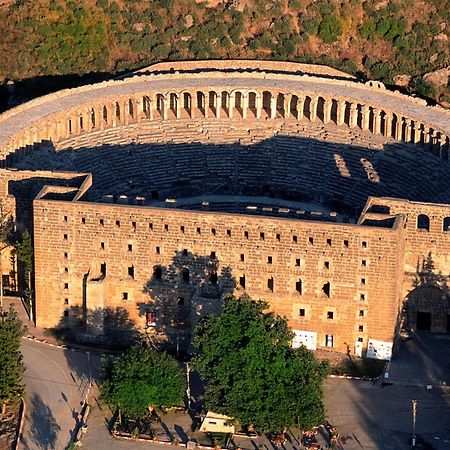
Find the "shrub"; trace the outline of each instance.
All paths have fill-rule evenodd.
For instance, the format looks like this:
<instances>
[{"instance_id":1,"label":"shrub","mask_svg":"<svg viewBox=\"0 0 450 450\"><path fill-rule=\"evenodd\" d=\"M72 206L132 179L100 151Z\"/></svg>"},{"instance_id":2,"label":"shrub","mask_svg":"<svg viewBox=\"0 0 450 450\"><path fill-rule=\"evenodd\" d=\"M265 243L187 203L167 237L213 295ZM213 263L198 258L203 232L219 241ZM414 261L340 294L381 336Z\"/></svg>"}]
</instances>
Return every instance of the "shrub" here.
<instances>
[{"instance_id":1,"label":"shrub","mask_svg":"<svg viewBox=\"0 0 450 450\"><path fill-rule=\"evenodd\" d=\"M342 32L342 25L339 19L334 16L329 15L324 18L319 27L319 36L324 42L329 43L335 42L341 36Z\"/></svg>"}]
</instances>

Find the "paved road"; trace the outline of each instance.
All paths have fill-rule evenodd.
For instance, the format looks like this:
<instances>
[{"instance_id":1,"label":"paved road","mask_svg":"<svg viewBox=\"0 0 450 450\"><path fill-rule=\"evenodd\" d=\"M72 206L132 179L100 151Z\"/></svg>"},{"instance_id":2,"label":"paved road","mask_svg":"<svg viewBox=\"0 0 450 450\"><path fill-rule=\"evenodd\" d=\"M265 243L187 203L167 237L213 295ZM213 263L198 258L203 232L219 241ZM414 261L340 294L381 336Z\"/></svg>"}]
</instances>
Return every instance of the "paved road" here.
<instances>
[{"instance_id":1,"label":"paved road","mask_svg":"<svg viewBox=\"0 0 450 450\"><path fill-rule=\"evenodd\" d=\"M64 449L68 442L74 429L82 401L85 397L87 388L89 384L90 366L88 358L93 360L93 366L99 363L96 355L88 355L84 352L72 351L58 348L22 339L22 350L26 367L25 377L26 387L26 414L22 440L20 448L24 450L54 450Z\"/></svg>"},{"instance_id":2,"label":"paved road","mask_svg":"<svg viewBox=\"0 0 450 450\"><path fill-rule=\"evenodd\" d=\"M411 403L412 399L417 399L418 403L417 412L417 434L433 445L433 449L450 450L450 392L446 393L437 389L427 390L426 387L400 384L393 384L382 387L381 382L374 385L370 382L340 379L328 379L325 386L325 402L329 421L339 429L342 436L348 437L344 446L346 450L360 449L395 450L410 449L409 442L412 432L412 422Z\"/></svg>"}]
</instances>

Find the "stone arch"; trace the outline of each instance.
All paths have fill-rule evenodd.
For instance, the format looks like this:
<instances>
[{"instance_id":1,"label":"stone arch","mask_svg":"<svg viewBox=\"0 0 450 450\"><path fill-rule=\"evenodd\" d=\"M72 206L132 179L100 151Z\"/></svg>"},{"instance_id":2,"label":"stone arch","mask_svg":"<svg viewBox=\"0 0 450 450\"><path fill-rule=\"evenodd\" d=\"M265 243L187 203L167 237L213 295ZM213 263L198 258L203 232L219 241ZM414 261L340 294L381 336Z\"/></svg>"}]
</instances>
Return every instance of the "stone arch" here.
<instances>
[{"instance_id":1,"label":"stone arch","mask_svg":"<svg viewBox=\"0 0 450 450\"><path fill-rule=\"evenodd\" d=\"M168 94L168 112L170 115L170 117L174 117L177 118L178 116L178 111L179 107L178 102L179 102L179 98L177 93L172 92Z\"/></svg>"},{"instance_id":2,"label":"stone arch","mask_svg":"<svg viewBox=\"0 0 450 450\"><path fill-rule=\"evenodd\" d=\"M163 94L159 93L157 94L156 95L156 110L159 116L159 117L163 118L165 114L165 109L166 107L165 102L165 98Z\"/></svg>"},{"instance_id":3,"label":"stone arch","mask_svg":"<svg viewBox=\"0 0 450 450\"><path fill-rule=\"evenodd\" d=\"M208 93L208 97L207 102L209 112L210 110L214 115L217 118L220 113L218 113L219 107L219 96L217 92L215 91L210 90Z\"/></svg>"},{"instance_id":4,"label":"stone arch","mask_svg":"<svg viewBox=\"0 0 450 450\"><path fill-rule=\"evenodd\" d=\"M197 109L206 117L207 113L206 102L206 97L203 91L197 91L196 94Z\"/></svg>"},{"instance_id":5,"label":"stone arch","mask_svg":"<svg viewBox=\"0 0 450 450\"><path fill-rule=\"evenodd\" d=\"M294 118L298 119L298 111L299 99L298 95L293 94L290 99L289 104L289 110L288 114L289 116L293 116Z\"/></svg>"},{"instance_id":6,"label":"stone arch","mask_svg":"<svg viewBox=\"0 0 450 450\"><path fill-rule=\"evenodd\" d=\"M266 116L266 117L270 117L271 111L271 105L272 97L272 93L268 91L263 91L262 96L262 110L265 112Z\"/></svg>"},{"instance_id":7,"label":"stone arch","mask_svg":"<svg viewBox=\"0 0 450 450\"><path fill-rule=\"evenodd\" d=\"M419 229L429 231L430 229L430 220L428 215L424 214L421 214L417 216L416 228Z\"/></svg>"},{"instance_id":8,"label":"stone arch","mask_svg":"<svg viewBox=\"0 0 450 450\"><path fill-rule=\"evenodd\" d=\"M331 101L332 103L330 113L330 119L333 123L338 124L338 115L339 101L336 99L332 99Z\"/></svg>"},{"instance_id":9,"label":"stone arch","mask_svg":"<svg viewBox=\"0 0 450 450\"><path fill-rule=\"evenodd\" d=\"M429 285L417 286L417 287L408 293L403 309L404 317L407 327L415 331L450 332L450 303L448 293L438 286Z\"/></svg>"},{"instance_id":10,"label":"stone arch","mask_svg":"<svg viewBox=\"0 0 450 450\"><path fill-rule=\"evenodd\" d=\"M248 94L248 110L252 113L255 118L258 117L258 94L254 91L249 91Z\"/></svg>"},{"instance_id":11,"label":"stone arch","mask_svg":"<svg viewBox=\"0 0 450 450\"><path fill-rule=\"evenodd\" d=\"M144 115L144 116L146 119L150 119L151 117L151 101L149 97L150 96L144 95L142 98L142 108Z\"/></svg>"},{"instance_id":12,"label":"stone arch","mask_svg":"<svg viewBox=\"0 0 450 450\"><path fill-rule=\"evenodd\" d=\"M106 106L104 105L103 104L102 113L102 117L105 124L108 124L108 111Z\"/></svg>"},{"instance_id":13,"label":"stone arch","mask_svg":"<svg viewBox=\"0 0 450 450\"><path fill-rule=\"evenodd\" d=\"M285 117L285 94L283 93L278 93L276 97L276 116L281 117Z\"/></svg>"},{"instance_id":14,"label":"stone arch","mask_svg":"<svg viewBox=\"0 0 450 450\"><path fill-rule=\"evenodd\" d=\"M306 94L303 109L303 113L304 117L307 117L310 121L311 119L311 112L312 100L311 96L307 95Z\"/></svg>"}]
</instances>

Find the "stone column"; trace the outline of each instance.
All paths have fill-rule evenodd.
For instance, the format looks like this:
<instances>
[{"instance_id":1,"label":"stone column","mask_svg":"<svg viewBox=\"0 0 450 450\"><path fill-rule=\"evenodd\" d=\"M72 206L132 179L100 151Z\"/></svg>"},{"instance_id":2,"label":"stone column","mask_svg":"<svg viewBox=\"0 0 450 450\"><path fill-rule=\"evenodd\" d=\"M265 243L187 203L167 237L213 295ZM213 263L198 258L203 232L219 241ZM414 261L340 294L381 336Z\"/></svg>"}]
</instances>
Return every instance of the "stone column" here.
<instances>
[{"instance_id":1,"label":"stone column","mask_svg":"<svg viewBox=\"0 0 450 450\"><path fill-rule=\"evenodd\" d=\"M385 113L385 117L384 136L387 138L391 138L392 136L392 114L387 112Z\"/></svg>"},{"instance_id":2,"label":"stone column","mask_svg":"<svg viewBox=\"0 0 450 450\"><path fill-rule=\"evenodd\" d=\"M283 104L283 115L285 119L288 119L290 116L291 111L290 110L290 105L292 97L291 95L285 95L284 101Z\"/></svg>"},{"instance_id":3,"label":"stone column","mask_svg":"<svg viewBox=\"0 0 450 450\"><path fill-rule=\"evenodd\" d=\"M421 124L415 121L414 120L413 138L413 142L417 144L418 143L421 141Z\"/></svg>"},{"instance_id":4,"label":"stone column","mask_svg":"<svg viewBox=\"0 0 450 450\"><path fill-rule=\"evenodd\" d=\"M345 121L346 101L339 101L338 99L337 112L337 124L338 126L342 126L345 122Z\"/></svg>"},{"instance_id":5,"label":"stone column","mask_svg":"<svg viewBox=\"0 0 450 450\"><path fill-rule=\"evenodd\" d=\"M168 97L167 93L163 98L162 112L162 116L164 120L167 120L168 118L170 106L170 93Z\"/></svg>"},{"instance_id":6,"label":"stone column","mask_svg":"<svg viewBox=\"0 0 450 450\"><path fill-rule=\"evenodd\" d=\"M362 115L361 125L361 129L364 131L368 131L370 126L370 107L366 105L362 105L361 115Z\"/></svg>"},{"instance_id":7,"label":"stone column","mask_svg":"<svg viewBox=\"0 0 450 450\"><path fill-rule=\"evenodd\" d=\"M317 111L318 101L318 97L314 97L316 96L312 97L311 98L309 109L309 111L310 121L315 121L317 117Z\"/></svg>"},{"instance_id":8,"label":"stone column","mask_svg":"<svg viewBox=\"0 0 450 450\"><path fill-rule=\"evenodd\" d=\"M216 106L215 104L216 112L216 118L219 119L221 118L222 100L222 92L218 92L217 94L216 92Z\"/></svg>"},{"instance_id":9,"label":"stone column","mask_svg":"<svg viewBox=\"0 0 450 450\"><path fill-rule=\"evenodd\" d=\"M136 122L139 123L142 121L143 115L143 111L142 113L143 108L142 105L142 101L139 99L138 98L135 102L135 110L136 108L135 114Z\"/></svg>"},{"instance_id":10,"label":"stone column","mask_svg":"<svg viewBox=\"0 0 450 450\"><path fill-rule=\"evenodd\" d=\"M353 128L357 126L358 112L358 106L356 103L352 103L350 107L350 114L349 125L352 129Z\"/></svg>"},{"instance_id":11,"label":"stone column","mask_svg":"<svg viewBox=\"0 0 450 450\"><path fill-rule=\"evenodd\" d=\"M111 105L107 105L109 122L113 128L117 126L117 124L116 107L115 102L112 102Z\"/></svg>"},{"instance_id":12,"label":"stone column","mask_svg":"<svg viewBox=\"0 0 450 450\"><path fill-rule=\"evenodd\" d=\"M263 98L261 93L258 93L256 96L255 102L256 114L256 118L259 119L261 118L262 108L262 102Z\"/></svg>"},{"instance_id":13,"label":"stone column","mask_svg":"<svg viewBox=\"0 0 450 450\"><path fill-rule=\"evenodd\" d=\"M248 108L249 98L249 94L247 93L244 94L246 95L242 94L241 93L242 109L242 113L243 119L247 119Z\"/></svg>"},{"instance_id":14,"label":"stone column","mask_svg":"<svg viewBox=\"0 0 450 450\"><path fill-rule=\"evenodd\" d=\"M326 124L330 123L331 119L331 111L333 103L331 99L325 99L324 105L323 106L324 110L323 113L324 123Z\"/></svg>"},{"instance_id":15,"label":"stone column","mask_svg":"<svg viewBox=\"0 0 450 450\"><path fill-rule=\"evenodd\" d=\"M408 119L406 123L405 138L405 142L411 142L412 134L412 125L411 120Z\"/></svg>"},{"instance_id":16,"label":"stone column","mask_svg":"<svg viewBox=\"0 0 450 450\"><path fill-rule=\"evenodd\" d=\"M277 97L275 96L271 93L270 106L270 119L274 119L276 118L277 106Z\"/></svg>"},{"instance_id":17,"label":"stone column","mask_svg":"<svg viewBox=\"0 0 450 450\"><path fill-rule=\"evenodd\" d=\"M376 108L373 108L373 134L380 134L381 132L381 110ZM387 116L385 113L385 118L386 120Z\"/></svg>"},{"instance_id":18,"label":"stone column","mask_svg":"<svg viewBox=\"0 0 450 450\"><path fill-rule=\"evenodd\" d=\"M128 100L122 100L124 101L120 102L122 104L122 108L123 112L122 122L124 125L128 125L130 121L129 103Z\"/></svg>"},{"instance_id":19,"label":"stone column","mask_svg":"<svg viewBox=\"0 0 450 450\"><path fill-rule=\"evenodd\" d=\"M403 140L402 139L403 129L404 118L402 117L397 117L396 127L395 132L395 139L399 141Z\"/></svg>"},{"instance_id":20,"label":"stone column","mask_svg":"<svg viewBox=\"0 0 450 450\"><path fill-rule=\"evenodd\" d=\"M231 92L229 96L229 104L228 108L229 112L229 118L233 118L235 103L235 98L236 94L235 92Z\"/></svg>"},{"instance_id":21,"label":"stone column","mask_svg":"<svg viewBox=\"0 0 450 450\"><path fill-rule=\"evenodd\" d=\"M297 120L299 121L303 119L304 115L304 110L305 96L298 96L298 101L296 106L297 116Z\"/></svg>"},{"instance_id":22,"label":"stone column","mask_svg":"<svg viewBox=\"0 0 450 450\"><path fill-rule=\"evenodd\" d=\"M180 94L176 94L176 118L181 118L181 96Z\"/></svg>"}]
</instances>

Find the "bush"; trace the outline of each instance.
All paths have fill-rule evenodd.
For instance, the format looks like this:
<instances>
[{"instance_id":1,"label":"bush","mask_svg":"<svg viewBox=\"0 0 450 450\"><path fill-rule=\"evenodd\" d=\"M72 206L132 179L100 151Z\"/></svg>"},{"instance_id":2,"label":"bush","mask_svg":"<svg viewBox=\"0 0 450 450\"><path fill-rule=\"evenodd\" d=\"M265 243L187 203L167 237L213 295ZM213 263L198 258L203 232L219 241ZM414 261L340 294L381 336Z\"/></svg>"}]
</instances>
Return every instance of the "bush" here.
<instances>
[{"instance_id":1,"label":"bush","mask_svg":"<svg viewBox=\"0 0 450 450\"><path fill-rule=\"evenodd\" d=\"M341 36L342 32L342 25L339 19L334 16L329 15L324 18L319 27L319 36L324 42L329 43L335 42Z\"/></svg>"},{"instance_id":2,"label":"bush","mask_svg":"<svg viewBox=\"0 0 450 450\"><path fill-rule=\"evenodd\" d=\"M412 78L409 85L412 90L416 93L423 96L428 97L432 97L436 94L434 86L433 86L425 81L421 76L417 76Z\"/></svg>"},{"instance_id":3,"label":"bush","mask_svg":"<svg viewBox=\"0 0 450 450\"><path fill-rule=\"evenodd\" d=\"M309 34L310 35L316 35L318 32L320 23L318 19L312 18L308 18L301 21L301 25L305 33Z\"/></svg>"}]
</instances>

